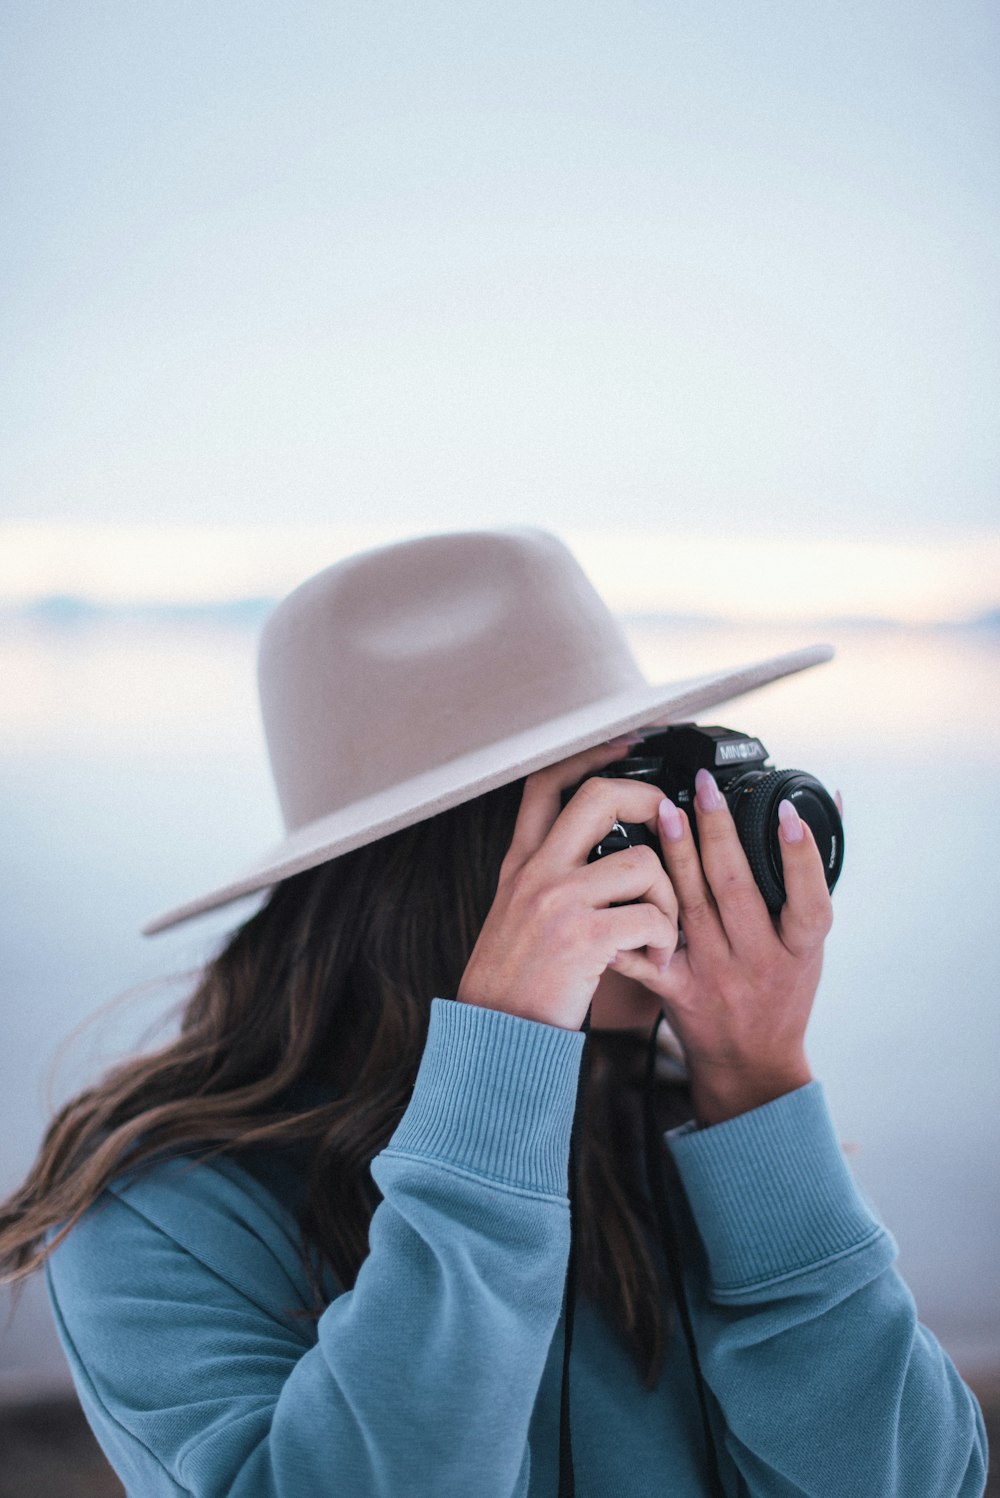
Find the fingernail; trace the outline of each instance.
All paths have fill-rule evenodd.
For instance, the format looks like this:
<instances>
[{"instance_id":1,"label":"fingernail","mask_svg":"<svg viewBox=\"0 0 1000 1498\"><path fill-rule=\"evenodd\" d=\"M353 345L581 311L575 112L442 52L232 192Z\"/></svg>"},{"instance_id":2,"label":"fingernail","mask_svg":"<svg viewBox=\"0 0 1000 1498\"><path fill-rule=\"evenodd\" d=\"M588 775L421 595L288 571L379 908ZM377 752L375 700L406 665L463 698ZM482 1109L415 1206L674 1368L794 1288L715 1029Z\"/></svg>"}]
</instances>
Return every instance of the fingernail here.
<instances>
[{"instance_id":1,"label":"fingernail","mask_svg":"<svg viewBox=\"0 0 1000 1498\"><path fill-rule=\"evenodd\" d=\"M802 841L804 836L803 826L797 811L792 802L786 799L779 803L778 810L781 838L787 843L796 843Z\"/></svg>"},{"instance_id":2,"label":"fingernail","mask_svg":"<svg viewBox=\"0 0 1000 1498\"><path fill-rule=\"evenodd\" d=\"M696 795L696 801L699 808L703 811L716 811L722 809L725 804L723 797L712 774L707 769L699 769L695 777Z\"/></svg>"},{"instance_id":3,"label":"fingernail","mask_svg":"<svg viewBox=\"0 0 1000 1498\"><path fill-rule=\"evenodd\" d=\"M679 841L683 839L684 833L684 827L683 820L677 807L669 798L664 798L661 802L658 809L660 822L665 836L669 841Z\"/></svg>"},{"instance_id":4,"label":"fingernail","mask_svg":"<svg viewBox=\"0 0 1000 1498\"><path fill-rule=\"evenodd\" d=\"M834 792L834 799L839 813L842 818L844 808L843 803L843 799L839 789Z\"/></svg>"},{"instance_id":5,"label":"fingernail","mask_svg":"<svg viewBox=\"0 0 1000 1498\"><path fill-rule=\"evenodd\" d=\"M604 747L618 749L632 746L644 742L641 735L623 736L607 741Z\"/></svg>"}]
</instances>

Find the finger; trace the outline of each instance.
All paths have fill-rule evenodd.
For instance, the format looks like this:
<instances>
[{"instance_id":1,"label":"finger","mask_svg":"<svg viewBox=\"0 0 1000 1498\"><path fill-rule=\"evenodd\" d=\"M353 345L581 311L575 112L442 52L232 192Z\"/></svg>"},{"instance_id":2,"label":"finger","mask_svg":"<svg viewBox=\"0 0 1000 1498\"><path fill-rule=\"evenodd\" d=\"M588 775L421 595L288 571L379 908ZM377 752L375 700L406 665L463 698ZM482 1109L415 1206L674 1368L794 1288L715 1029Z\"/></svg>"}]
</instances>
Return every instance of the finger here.
<instances>
[{"instance_id":1,"label":"finger","mask_svg":"<svg viewBox=\"0 0 1000 1498\"><path fill-rule=\"evenodd\" d=\"M525 779L521 802L510 846L502 864L502 877L514 873L538 850L561 810L561 791L628 754L630 746L641 741L638 735L595 746L529 775Z\"/></svg>"},{"instance_id":2,"label":"finger","mask_svg":"<svg viewBox=\"0 0 1000 1498\"><path fill-rule=\"evenodd\" d=\"M707 881L717 904L721 921L731 947L738 957L773 939L773 924L765 902L755 880L727 804L709 771L702 769L697 772L695 802L701 859Z\"/></svg>"},{"instance_id":3,"label":"finger","mask_svg":"<svg viewBox=\"0 0 1000 1498\"><path fill-rule=\"evenodd\" d=\"M667 798L661 804L658 821L661 848L672 885L678 901L679 919L685 943L692 940L706 952L728 951L728 943L715 900L708 886L686 814Z\"/></svg>"},{"instance_id":4,"label":"finger","mask_svg":"<svg viewBox=\"0 0 1000 1498\"><path fill-rule=\"evenodd\" d=\"M669 1022L676 1031L680 1028L672 1012L672 1007L679 997L682 1001L691 992L692 976L686 951L678 946L667 963L653 958L648 947L644 949L622 949L612 966L614 971L641 983L660 998Z\"/></svg>"},{"instance_id":5,"label":"finger","mask_svg":"<svg viewBox=\"0 0 1000 1498\"><path fill-rule=\"evenodd\" d=\"M599 908L626 903L630 901L648 899L675 918L678 910L677 897L667 871L655 849L644 845L636 845L607 855L571 872L563 881L564 885L579 890L581 899L591 908Z\"/></svg>"},{"instance_id":6,"label":"finger","mask_svg":"<svg viewBox=\"0 0 1000 1498\"><path fill-rule=\"evenodd\" d=\"M779 837L786 899L779 916L779 933L784 946L796 956L806 956L821 947L832 926L833 910L821 857L808 824L802 821L791 801L786 800L779 803Z\"/></svg>"},{"instance_id":7,"label":"finger","mask_svg":"<svg viewBox=\"0 0 1000 1498\"><path fill-rule=\"evenodd\" d=\"M632 902L645 902L653 905L667 916L673 933L668 949L651 951L650 956L655 963L666 963L676 943L678 923L678 900L669 877L656 851L646 846L637 846L613 853L572 873L564 883L579 892L579 898L592 909L620 906Z\"/></svg>"},{"instance_id":8,"label":"finger","mask_svg":"<svg viewBox=\"0 0 1000 1498\"><path fill-rule=\"evenodd\" d=\"M667 966L674 950L677 935L676 924L669 916L652 904L641 903L595 912L592 929L602 950L607 952L606 965L618 967L620 954L641 950L649 955L655 966Z\"/></svg>"},{"instance_id":9,"label":"finger","mask_svg":"<svg viewBox=\"0 0 1000 1498\"><path fill-rule=\"evenodd\" d=\"M616 822L643 824L652 832L655 828L657 811L663 793L653 785L638 780L593 776L584 781L552 825L538 853L540 864L552 876L558 877L585 863L591 850L609 834Z\"/></svg>"}]
</instances>

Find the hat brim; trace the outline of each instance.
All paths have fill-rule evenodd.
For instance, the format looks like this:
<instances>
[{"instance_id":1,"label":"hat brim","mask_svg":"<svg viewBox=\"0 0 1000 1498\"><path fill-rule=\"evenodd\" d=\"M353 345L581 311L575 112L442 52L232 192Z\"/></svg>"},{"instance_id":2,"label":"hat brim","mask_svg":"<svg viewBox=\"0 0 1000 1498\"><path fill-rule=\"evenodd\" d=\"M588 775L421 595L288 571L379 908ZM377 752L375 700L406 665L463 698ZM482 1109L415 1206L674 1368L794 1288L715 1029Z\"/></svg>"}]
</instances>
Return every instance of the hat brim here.
<instances>
[{"instance_id":1,"label":"hat brim","mask_svg":"<svg viewBox=\"0 0 1000 1498\"><path fill-rule=\"evenodd\" d=\"M471 752L353 803L293 831L234 881L155 917L141 928L149 936L272 886L277 883L609 739L638 728L658 726L733 699L777 679L831 660L834 654L832 646L819 644L725 671L667 684L634 686Z\"/></svg>"}]
</instances>

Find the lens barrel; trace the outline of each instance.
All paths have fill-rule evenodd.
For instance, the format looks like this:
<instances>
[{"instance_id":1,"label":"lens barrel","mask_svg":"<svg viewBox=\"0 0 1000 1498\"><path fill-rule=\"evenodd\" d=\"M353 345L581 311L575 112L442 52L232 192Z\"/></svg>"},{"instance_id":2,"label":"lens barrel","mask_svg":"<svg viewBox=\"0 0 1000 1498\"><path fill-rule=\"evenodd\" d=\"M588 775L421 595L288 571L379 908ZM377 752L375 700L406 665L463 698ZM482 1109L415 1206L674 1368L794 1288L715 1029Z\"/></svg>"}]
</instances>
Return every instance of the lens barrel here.
<instances>
[{"instance_id":1,"label":"lens barrel","mask_svg":"<svg viewBox=\"0 0 1000 1498\"><path fill-rule=\"evenodd\" d=\"M843 825L835 802L820 782L808 772L792 769L750 772L729 782L724 790L743 847L768 909L774 914L780 910L786 898L778 833L779 826L778 805L784 799L790 800L802 820L810 827L822 859L828 889L832 890L841 872L844 849Z\"/></svg>"}]
</instances>

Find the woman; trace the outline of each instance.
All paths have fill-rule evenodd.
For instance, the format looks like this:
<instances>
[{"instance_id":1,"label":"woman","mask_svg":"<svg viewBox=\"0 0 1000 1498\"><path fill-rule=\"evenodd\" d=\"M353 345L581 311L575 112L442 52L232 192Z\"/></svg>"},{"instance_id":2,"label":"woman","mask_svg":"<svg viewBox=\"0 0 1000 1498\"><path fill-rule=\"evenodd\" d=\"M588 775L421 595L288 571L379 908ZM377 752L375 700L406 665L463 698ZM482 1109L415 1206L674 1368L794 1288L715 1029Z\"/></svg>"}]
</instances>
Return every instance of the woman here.
<instances>
[{"instance_id":1,"label":"woman","mask_svg":"<svg viewBox=\"0 0 1000 1498\"><path fill-rule=\"evenodd\" d=\"M690 682L651 687L637 670L620 630L564 547L542 531L520 530L428 537L350 559L308 581L274 612L261 642L260 695L287 837L242 877L151 922L153 931L255 890L273 891L205 969L174 1040L155 1055L129 1061L61 1111L26 1184L0 1217L1 1262L15 1276L45 1260L56 1319L88 1418L130 1494L249 1498L600 1495L974 1495L983 1491L986 1447L979 1410L893 1269L894 1244L853 1185L803 1046L832 912L823 865L809 827L783 802L778 843L787 900L770 916L712 774L700 772L693 821L651 784L609 775L643 726L687 716L830 656L824 646ZM666 1014L684 1069L663 1058L652 1127L640 1110L645 1038ZM617 823L645 824L655 843L588 860Z\"/></svg>"}]
</instances>

